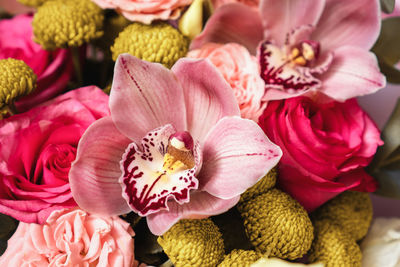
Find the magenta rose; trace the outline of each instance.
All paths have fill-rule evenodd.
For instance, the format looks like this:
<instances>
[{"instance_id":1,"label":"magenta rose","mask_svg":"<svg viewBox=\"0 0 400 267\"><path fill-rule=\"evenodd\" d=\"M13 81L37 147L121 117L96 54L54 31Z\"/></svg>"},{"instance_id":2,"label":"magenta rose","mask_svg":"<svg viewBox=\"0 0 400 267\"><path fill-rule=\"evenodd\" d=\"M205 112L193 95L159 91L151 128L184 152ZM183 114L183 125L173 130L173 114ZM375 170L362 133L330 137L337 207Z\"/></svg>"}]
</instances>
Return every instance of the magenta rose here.
<instances>
[{"instance_id":1,"label":"magenta rose","mask_svg":"<svg viewBox=\"0 0 400 267\"><path fill-rule=\"evenodd\" d=\"M28 15L20 15L10 19L4 19L0 20L0 59L13 58L22 60L32 68L38 78L37 83L37 88L33 93L18 100L15 104L18 111L25 111L36 105L52 98L63 92L73 73L73 67L70 54L68 50L62 49L56 50L52 52L44 50L37 44L33 40L32 25L31 27L32 16Z\"/></svg>"},{"instance_id":2,"label":"magenta rose","mask_svg":"<svg viewBox=\"0 0 400 267\"><path fill-rule=\"evenodd\" d=\"M34 108L25 113L19 114L0 121L0 212L12 216L21 221L43 223L52 211L63 208L76 206L71 194L68 176L71 163L75 159L76 149L81 136L88 126L99 118L109 115L108 102L108 96L95 86L89 86L72 91Z\"/></svg>"},{"instance_id":3,"label":"magenta rose","mask_svg":"<svg viewBox=\"0 0 400 267\"><path fill-rule=\"evenodd\" d=\"M138 262L134 258L134 243L132 237L134 233L129 224L118 217L106 217L89 214L82 210L78 209L62 209L64 210L54 211L43 225L25 223L21 222L13 236L8 241L8 246L6 251L0 258L0 266L18 266L53 267L72 266L76 267L85 266L104 266L127 267L134 267L138 266Z\"/></svg>"},{"instance_id":4,"label":"magenta rose","mask_svg":"<svg viewBox=\"0 0 400 267\"><path fill-rule=\"evenodd\" d=\"M374 122L370 118L359 106L354 98L343 103L335 102L327 104L317 104L305 97L296 97L290 99L278 101L271 101L258 122L269 138L282 149L283 155L279 165L279 185L301 203L308 211L312 211L325 202L342 192L348 190L353 190L371 192L375 191L377 187L375 180L362 169L369 164L378 146L383 144L380 138L380 133Z\"/></svg>"}]
</instances>

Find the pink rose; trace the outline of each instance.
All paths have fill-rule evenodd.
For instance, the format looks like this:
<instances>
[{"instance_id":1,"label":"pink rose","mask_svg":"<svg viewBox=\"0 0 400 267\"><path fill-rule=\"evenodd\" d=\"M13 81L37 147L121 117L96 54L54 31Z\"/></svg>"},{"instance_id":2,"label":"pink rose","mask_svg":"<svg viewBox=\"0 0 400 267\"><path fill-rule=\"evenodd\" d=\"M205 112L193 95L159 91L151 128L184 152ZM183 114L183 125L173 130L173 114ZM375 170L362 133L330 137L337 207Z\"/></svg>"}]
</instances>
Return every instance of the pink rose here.
<instances>
[{"instance_id":1,"label":"pink rose","mask_svg":"<svg viewBox=\"0 0 400 267\"><path fill-rule=\"evenodd\" d=\"M0 59L13 58L22 60L32 68L38 78L38 85L36 89L31 95L21 98L15 103L18 111L25 111L41 102L48 100L63 92L72 75L73 67L70 53L66 50L62 49L52 52L44 50L37 44L33 40L33 36L31 24L32 16L28 15L20 15L10 19L4 19L0 20Z\"/></svg>"},{"instance_id":2,"label":"pink rose","mask_svg":"<svg viewBox=\"0 0 400 267\"><path fill-rule=\"evenodd\" d=\"M117 9L124 16L128 19L132 21L138 21L146 24L150 24L154 20L162 20L177 19L180 15L182 9L192 3L192 0L150 0L146 1L138 0L91 0L104 9L108 8Z\"/></svg>"},{"instance_id":3,"label":"pink rose","mask_svg":"<svg viewBox=\"0 0 400 267\"><path fill-rule=\"evenodd\" d=\"M132 237L134 233L129 224L118 217L103 217L89 214L82 210L78 209L65 209L52 212L44 225L40 225L32 223L20 223L17 230L8 242L8 247L4 254L0 257L0 266L18 266L22 267L35 266L41 267L72 266L102 266L135 267L139 264L134 260L134 243Z\"/></svg>"},{"instance_id":4,"label":"pink rose","mask_svg":"<svg viewBox=\"0 0 400 267\"><path fill-rule=\"evenodd\" d=\"M247 49L239 44L231 43L225 45L213 43L208 43L199 49L190 51L187 56L194 58L208 58L217 68L232 88L240 109L242 117L257 121L266 105L265 101L261 100L264 95L264 83L259 74L259 69L257 59L249 53Z\"/></svg>"},{"instance_id":5,"label":"pink rose","mask_svg":"<svg viewBox=\"0 0 400 267\"><path fill-rule=\"evenodd\" d=\"M71 163L75 158L76 148L82 134L91 123L104 116L109 115L108 102L108 96L95 86L89 86L72 91L34 108L25 113L19 114L0 121L0 213L4 213L24 222L34 222L43 223L52 211L66 207L77 206L72 197L68 180L68 174Z\"/></svg>"},{"instance_id":6,"label":"pink rose","mask_svg":"<svg viewBox=\"0 0 400 267\"><path fill-rule=\"evenodd\" d=\"M246 5L255 9L258 9L259 1L260 0L212 0L213 8L216 9L223 5L231 3L235 3L237 2L242 3Z\"/></svg>"},{"instance_id":7,"label":"pink rose","mask_svg":"<svg viewBox=\"0 0 400 267\"><path fill-rule=\"evenodd\" d=\"M308 211L312 211L325 202L344 191L349 190L372 192L376 190L377 185L374 179L362 169L369 164L378 146L383 144L380 138L380 133L375 124L364 111L360 108L355 99L349 100L343 103L333 102L326 104L317 104L305 97L297 97L285 100L269 102L265 111L258 122L269 138L282 148L283 156L279 165L279 183L281 187L299 201Z\"/></svg>"}]
</instances>

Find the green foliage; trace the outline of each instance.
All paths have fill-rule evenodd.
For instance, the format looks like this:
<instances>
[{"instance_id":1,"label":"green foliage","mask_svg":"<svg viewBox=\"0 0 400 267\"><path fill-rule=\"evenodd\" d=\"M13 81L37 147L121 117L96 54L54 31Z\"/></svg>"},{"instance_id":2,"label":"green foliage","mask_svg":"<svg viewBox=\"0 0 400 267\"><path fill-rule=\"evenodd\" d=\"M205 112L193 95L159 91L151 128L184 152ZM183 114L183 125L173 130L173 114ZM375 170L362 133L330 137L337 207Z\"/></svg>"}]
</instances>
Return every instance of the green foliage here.
<instances>
[{"instance_id":1,"label":"green foliage","mask_svg":"<svg viewBox=\"0 0 400 267\"><path fill-rule=\"evenodd\" d=\"M369 171L378 181L380 186L376 193L388 197L400 198L400 98L393 112L382 133L382 138L385 142L383 146L379 147L373 161L369 167Z\"/></svg>"},{"instance_id":2,"label":"green foliage","mask_svg":"<svg viewBox=\"0 0 400 267\"><path fill-rule=\"evenodd\" d=\"M400 61L400 36L399 32L400 24L400 17L392 17L382 21L382 26L381 30L380 35L372 50L377 56L381 70L386 76L388 82L393 83L400 83L400 71L393 66Z\"/></svg>"},{"instance_id":3,"label":"green foliage","mask_svg":"<svg viewBox=\"0 0 400 267\"><path fill-rule=\"evenodd\" d=\"M380 0L381 8L384 13L389 14L393 12L395 5L395 0Z\"/></svg>"}]
</instances>

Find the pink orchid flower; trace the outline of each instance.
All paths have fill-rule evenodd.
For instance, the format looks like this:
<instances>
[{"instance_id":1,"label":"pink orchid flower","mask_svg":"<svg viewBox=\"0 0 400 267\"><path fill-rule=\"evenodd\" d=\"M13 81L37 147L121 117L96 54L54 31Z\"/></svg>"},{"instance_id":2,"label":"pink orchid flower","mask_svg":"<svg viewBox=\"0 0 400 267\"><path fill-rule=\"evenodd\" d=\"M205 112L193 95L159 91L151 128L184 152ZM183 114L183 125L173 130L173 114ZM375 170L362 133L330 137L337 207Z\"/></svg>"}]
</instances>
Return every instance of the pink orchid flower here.
<instances>
[{"instance_id":1,"label":"pink orchid flower","mask_svg":"<svg viewBox=\"0 0 400 267\"><path fill-rule=\"evenodd\" d=\"M155 235L161 235L181 218L203 218L225 212L237 203L241 193L254 184L277 164L282 154L281 149L270 141L256 123L239 117L239 109L232 91L230 87L214 67L206 60L180 59L170 71L159 64L142 61L125 53L119 57L116 64L109 105L111 116L99 120L91 125L84 134L79 144L76 161L72 165L70 173L70 183L73 196L80 207L90 212L108 215L119 215L133 211L142 216L146 216L149 228Z\"/></svg>"},{"instance_id":2,"label":"pink orchid flower","mask_svg":"<svg viewBox=\"0 0 400 267\"><path fill-rule=\"evenodd\" d=\"M361 0L261 0L258 10L239 3L233 3L225 5L216 10L209 20L203 32L193 42L190 48L198 48L208 42L226 43L231 42L236 42L246 46L253 54L257 49L260 65L260 73L265 82L265 100L272 100L283 99L300 95L305 95L323 100L332 99L343 101L358 96L373 93L385 86L386 82L385 77L380 73L375 55L368 51L377 39L380 29L380 9L378 0L365 1Z\"/></svg>"}]
</instances>

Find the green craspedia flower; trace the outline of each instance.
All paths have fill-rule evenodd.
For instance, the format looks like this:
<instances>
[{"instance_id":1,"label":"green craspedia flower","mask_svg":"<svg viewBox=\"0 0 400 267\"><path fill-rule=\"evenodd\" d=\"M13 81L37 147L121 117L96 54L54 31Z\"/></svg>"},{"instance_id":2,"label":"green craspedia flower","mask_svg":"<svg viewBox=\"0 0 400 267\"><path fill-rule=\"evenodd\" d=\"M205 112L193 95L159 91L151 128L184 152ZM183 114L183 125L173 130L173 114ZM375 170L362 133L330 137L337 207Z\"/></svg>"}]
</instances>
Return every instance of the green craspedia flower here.
<instances>
[{"instance_id":1,"label":"green craspedia flower","mask_svg":"<svg viewBox=\"0 0 400 267\"><path fill-rule=\"evenodd\" d=\"M266 192L271 188L275 186L277 177L277 168L273 168L263 178L241 195L241 197L240 201L244 202L249 200L261 194Z\"/></svg>"},{"instance_id":2,"label":"green craspedia flower","mask_svg":"<svg viewBox=\"0 0 400 267\"><path fill-rule=\"evenodd\" d=\"M224 254L224 247L221 233L219 231L218 227L209 219L204 219L200 220L182 220L177 223L163 235L158 238L158 242L163 248L165 252L176 267L185 266L214 267L223 260Z\"/></svg>"},{"instance_id":3,"label":"green craspedia flower","mask_svg":"<svg viewBox=\"0 0 400 267\"><path fill-rule=\"evenodd\" d=\"M271 189L266 192L246 202L239 202L237 207L243 218L247 234L256 251L280 258L292 260L303 256L310 248L313 238L313 227L307 213L301 205L287 194L277 189Z\"/></svg>"},{"instance_id":4,"label":"green craspedia flower","mask_svg":"<svg viewBox=\"0 0 400 267\"><path fill-rule=\"evenodd\" d=\"M27 6L33 7L37 7L41 6L44 2L49 1L47 0L16 0L20 3Z\"/></svg>"},{"instance_id":5,"label":"green craspedia flower","mask_svg":"<svg viewBox=\"0 0 400 267\"><path fill-rule=\"evenodd\" d=\"M314 221L315 233L315 237L309 256L309 260L312 262L321 262L325 264L325 267L340 267L344 266L349 267L361 267L362 252L356 242L349 233L345 231L338 225L328 220Z\"/></svg>"},{"instance_id":6,"label":"green craspedia flower","mask_svg":"<svg viewBox=\"0 0 400 267\"><path fill-rule=\"evenodd\" d=\"M40 44L45 50L52 50L58 48L76 47L95 39L103 35L102 26L104 18L102 9L90 0L70 0L66 1L62 0L50 0L40 6L34 16L32 24L34 35L34 41Z\"/></svg>"},{"instance_id":7,"label":"green craspedia flower","mask_svg":"<svg viewBox=\"0 0 400 267\"><path fill-rule=\"evenodd\" d=\"M135 22L124 29L115 40L114 44L111 48L113 60L116 60L119 55L124 53L128 53L146 61L155 62L160 63L169 68L180 58L186 55L190 41L177 30L167 23L160 22L149 25L147 25Z\"/></svg>"},{"instance_id":8,"label":"green craspedia flower","mask_svg":"<svg viewBox=\"0 0 400 267\"><path fill-rule=\"evenodd\" d=\"M217 266L219 267L248 267L259 259L263 256L262 254L252 250L245 250L238 249L231 251L231 253L225 256L224 255L224 260Z\"/></svg>"},{"instance_id":9,"label":"green craspedia flower","mask_svg":"<svg viewBox=\"0 0 400 267\"><path fill-rule=\"evenodd\" d=\"M328 202L318 209L313 215L317 220L328 219L339 225L342 229L352 235L356 241L361 240L367 233L372 220L373 212L372 202L371 201L368 193L348 191L341 194Z\"/></svg>"},{"instance_id":10,"label":"green craspedia flower","mask_svg":"<svg viewBox=\"0 0 400 267\"><path fill-rule=\"evenodd\" d=\"M31 68L23 61L11 58L7 59L0 60L0 108L2 114L4 115L4 108L8 105L12 104L18 97L26 95L30 93L35 89L36 85L36 81L37 77Z\"/></svg>"}]
</instances>

